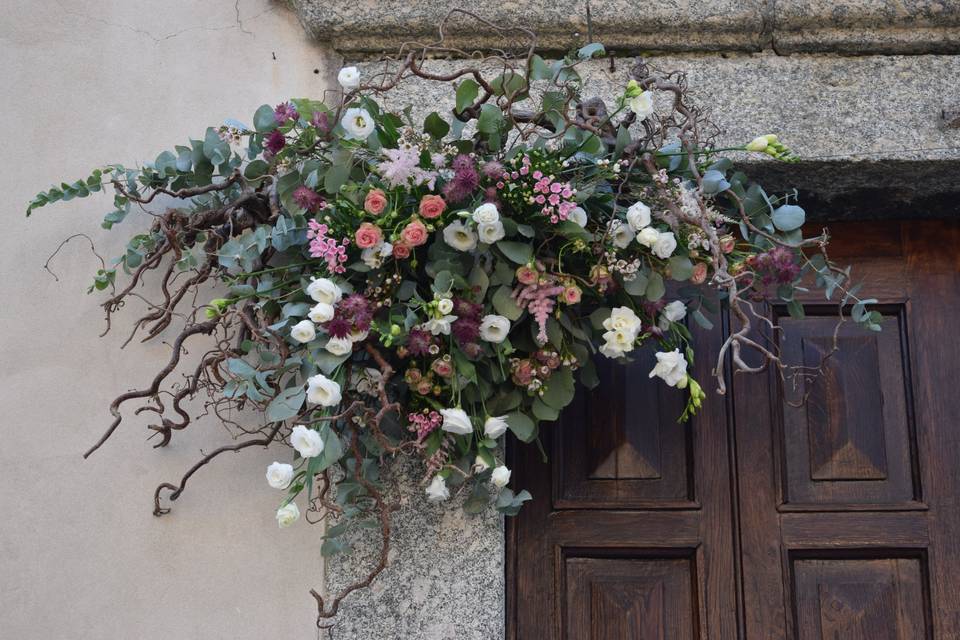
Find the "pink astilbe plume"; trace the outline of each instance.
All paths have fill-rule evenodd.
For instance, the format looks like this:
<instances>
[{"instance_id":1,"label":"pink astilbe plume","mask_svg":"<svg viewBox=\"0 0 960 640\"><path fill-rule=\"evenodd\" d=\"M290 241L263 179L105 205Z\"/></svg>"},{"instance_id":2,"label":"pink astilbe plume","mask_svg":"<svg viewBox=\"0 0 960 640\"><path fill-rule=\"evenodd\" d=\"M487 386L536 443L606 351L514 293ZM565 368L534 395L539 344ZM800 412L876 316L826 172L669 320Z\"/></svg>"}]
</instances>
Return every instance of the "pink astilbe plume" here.
<instances>
[{"instance_id":1,"label":"pink astilbe plume","mask_svg":"<svg viewBox=\"0 0 960 640\"><path fill-rule=\"evenodd\" d=\"M512 296L521 308L525 307L537 322L539 330L536 339L539 344L546 344L548 340L546 329L547 319L556 306L556 297L564 291L564 287L549 280L541 279L531 284L520 285L513 291Z\"/></svg>"}]
</instances>

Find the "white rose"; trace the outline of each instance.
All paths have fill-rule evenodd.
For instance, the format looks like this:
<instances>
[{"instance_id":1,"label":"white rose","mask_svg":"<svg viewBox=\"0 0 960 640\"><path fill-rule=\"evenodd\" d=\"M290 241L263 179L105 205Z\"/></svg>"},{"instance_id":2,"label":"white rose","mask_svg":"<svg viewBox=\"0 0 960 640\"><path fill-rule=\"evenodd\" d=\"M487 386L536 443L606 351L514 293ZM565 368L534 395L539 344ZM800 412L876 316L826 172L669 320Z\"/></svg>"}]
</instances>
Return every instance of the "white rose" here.
<instances>
[{"instance_id":1,"label":"white rose","mask_svg":"<svg viewBox=\"0 0 960 640\"><path fill-rule=\"evenodd\" d=\"M341 68L338 77L338 83L345 89L352 89L358 87L360 83L360 73L357 67L353 66Z\"/></svg>"},{"instance_id":2,"label":"white rose","mask_svg":"<svg viewBox=\"0 0 960 640\"><path fill-rule=\"evenodd\" d=\"M452 312L453 308L453 301L449 298L442 298L438 300L437 305L438 312L443 315L448 315Z\"/></svg>"},{"instance_id":3,"label":"white rose","mask_svg":"<svg viewBox=\"0 0 960 640\"><path fill-rule=\"evenodd\" d=\"M602 327L608 331L618 331L622 330L629 334L633 334L634 339L642 326L642 322L630 307L617 307L612 310L610 316L602 322Z\"/></svg>"},{"instance_id":4,"label":"white rose","mask_svg":"<svg viewBox=\"0 0 960 640\"><path fill-rule=\"evenodd\" d=\"M492 244L504 238L505 236L505 230L501 221L498 220L491 223L482 223L478 225L478 231L481 241L487 244Z\"/></svg>"},{"instance_id":5,"label":"white rose","mask_svg":"<svg viewBox=\"0 0 960 640\"><path fill-rule=\"evenodd\" d=\"M457 316L451 315L445 315L439 318L432 318L426 322L420 325L420 328L431 333L433 335L450 335L451 329L451 323L457 319Z\"/></svg>"},{"instance_id":6,"label":"white rose","mask_svg":"<svg viewBox=\"0 0 960 640\"><path fill-rule=\"evenodd\" d=\"M291 502L278 509L276 513L276 519L280 528L285 528L290 526L298 520L300 516L300 512L298 507L295 502Z\"/></svg>"},{"instance_id":7,"label":"white rose","mask_svg":"<svg viewBox=\"0 0 960 640\"><path fill-rule=\"evenodd\" d=\"M686 379L687 360L680 353L678 348L671 352L658 352L656 355L657 363L649 375L650 378L657 376L661 377L668 386L676 386Z\"/></svg>"},{"instance_id":8,"label":"white rose","mask_svg":"<svg viewBox=\"0 0 960 640\"><path fill-rule=\"evenodd\" d=\"M325 446L321 436L318 432L303 425L298 425L293 428L291 436L291 443L295 450L304 458L311 458L320 455L323 451Z\"/></svg>"},{"instance_id":9,"label":"white rose","mask_svg":"<svg viewBox=\"0 0 960 640\"><path fill-rule=\"evenodd\" d=\"M498 438L505 433L508 427L506 416L492 417L493 416L487 418L484 424L484 436L488 438L494 439Z\"/></svg>"},{"instance_id":10,"label":"white rose","mask_svg":"<svg viewBox=\"0 0 960 640\"><path fill-rule=\"evenodd\" d=\"M369 112L361 108L352 108L347 109L340 123L346 132L346 137L364 141L375 129L375 123Z\"/></svg>"},{"instance_id":11,"label":"white rose","mask_svg":"<svg viewBox=\"0 0 960 640\"><path fill-rule=\"evenodd\" d=\"M442 430L459 435L465 435L473 433L473 427L469 417L463 409L452 408L450 409L442 409L440 412L443 417Z\"/></svg>"},{"instance_id":12,"label":"white rose","mask_svg":"<svg viewBox=\"0 0 960 640\"><path fill-rule=\"evenodd\" d=\"M662 259L667 259L672 255L677 246L676 238L672 232L661 232L652 247L653 254Z\"/></svg>"},{"instance_id":13,"label":"white rose","mask_svg":"<svg viewBox=\"0 0 960 640\"><path fill-rule=\"evenodd\" d=\"M289 488L294 476L294 469L292 465L284 463L274 462L267 467L266 478L270 487L283 490Z\"/></svg>"},{"instance_id":14,"label":"white rose","mask_svg":"<svg viewBox=\"0 0 960 640\"><path fill-rule=\"evenodd\" d=\"M353 350L353 341L348 337L330 337L326 343L325 348L327 351L335 356L342 356L348 354Z\"/></svg>"},{"instance_id":15,"label":"white rose","mask_svg":"<svg viewBox=\"0 0 960 640\"><path fill-rule=\"evenodd\" d=\"M653 94L651 91L643 91L638 95L628 99L627 104L631 111L635 113L640 121L645 119L655 112Z\"/></svg>"},{"instance_id":16,"label":"white rose","mask_svg":"<svg viewBox=\"0 0 960 640\"><path fill-rule=\"evenodd\" d=\"M317 374L307 379L307 400L312 403L327 407L337 406L341 401L341 389L339 384L335 381L328 378L322 374Z\"/></svg>"},{"instance_id":17,"label":"white rose","mask_svg":"<svg viewBox=\"0 0 960 640\"><path fill-rule=\"evenodd\" d=\"M642 245L648 248L652 247L657 241L659 239L660 233L657 229L648 226L640 230L637 236L637 242Z\"/></svg>"},{"instance_id":18,"label":"white rose","mask_svg":"<svg viewBox=\"0 0 960 640\"><path fill-rule=\"evenodd\" d=\"M327 304L334 305L342 299L342 290L332 281L326 278L312 278L310 283L305 290L308 296L316 302L322 302Z\"/></svg>"},{"instance_id":19,"label":"white rose","mask_svg":"<svg viewBox=\"0 0 960 640\"><path fill-rule=\"evenodd\" d=\"M666 320L668 322L677 322L681 320L686 316L687 310L686 306L681 300L676 300L666 305L661 313L661 318Z\"/></svg>"},{"instance_id":20,"label":"white rose","mask_svg":"<svg viewBox=\"0 0 960 640\"><path fill-rule=\"evenodd\" d=\"M307 343L313 340L316 335L315 325L309 320L302 320L291 328L291 337L299 343Z\"/></svg>"},{"instance_id":21,"label":"white rose","mask_svg":"<svg viewBox=\"0 0 960 640\"><path fill-rule=\"evenodd\" d=\"M439 475L435 475L430 484L425 491L427 498L430 502L441 502L449 499L450 493L446 485L445 479Z\"/></svg>"},{"instance_id":22,"label":"white rose","mask_svg":"<svg viewBox=\"0 0 960 640\"><path fill-rule=\"evenodd\" d=\"M444 228L443 233L444 241L450 246L461 251L469 251L475 248L477 244L477 237L475 232L460 221L455 221Z\"/></svg>"},{"instance_id":23,"label":"white rose","mask_svg":"<svg viewBox=\"0 0 960 640\"><path fill-rule=\"evenodd\" d=\"M586 212L582 207L574 207L568 214L568 220L570 220L582 227L586 226L588 219Z\"/></svg>"},{"instance_id":24,"label":"white rose","mask_svg":"<svg viewBox=\"0 0 960 640\"><path fill-rule=\"evenodd\" d=\"M628 208L626 215L628 223L633 230L637 232L651 224L651 210L648 206L641 202L636 202Z\"/></svg>"},{"instance_id":25,"label":"white rose","mask_svg":"<svg viewBox=\"0 0 960 640\"><path fill-rule=\"evenodd\" d=\"M321 324L330 320L334 317L335 310L331 304L324 302L319 302L308 312L308 317L315 323Z\"/></svg>"},{"instance_id":26,"label":"white rose","mask_svg":"<svg viewBox=\"0 0 960 640\"><path fill-rule=\"evenodd\" d=\"M622 249L626 248L634 238L635 234L628 224L626 224L618 220L616 220L611 223L612 229L612 241L615 246Z\"/></svg>"},{"instance_id":27,"label":"white rose","mask_svg":"<svg viewBox=\"0 0 960 640\"><path fill-rule=\"evenodd\" d=\"M506 338L510 330L511 326L509 319L504 316L493 314L483 316L479 328L480 335L483 340L493 343L502 343Z\"/></svg>"},{"instance_id":28,"label":"white rose","mask_svg":"<svg viewBox=\"0 0 960 640\"><path fill-rule=\"evenodd\" d=\"M472 216L474 221L479 225L493 223L499 221L500 216L496 206L492 203L484 203L477 207L473 212Z\"/></svg>"},{"instance_id":29,"label":"white rose","mask_svg":"<svg viewBox=\"0 0 960 640\"><path fill-rule=\"evenodd\" d=\"M509 482L511 474L510 469L503 465L494 468L491 476L491 480L496 487L501 488L505 487Z\"/></svg>"}]
</instances>

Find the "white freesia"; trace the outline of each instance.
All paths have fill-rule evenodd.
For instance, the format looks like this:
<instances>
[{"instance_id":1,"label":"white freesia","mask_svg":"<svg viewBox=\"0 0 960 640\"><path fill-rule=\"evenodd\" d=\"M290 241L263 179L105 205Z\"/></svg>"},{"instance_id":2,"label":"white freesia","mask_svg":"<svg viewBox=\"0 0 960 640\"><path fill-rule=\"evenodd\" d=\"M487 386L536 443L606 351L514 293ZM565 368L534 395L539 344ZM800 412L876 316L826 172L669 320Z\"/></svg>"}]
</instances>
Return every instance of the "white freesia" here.
<instances>
[{"instance_id":1,"label":"white freesia","mask_svg":"<svg viewBox=\"0 0 960 640\"><path fill-rule=\"evenodd\" d=\"M506 338L510 330L511 326L509 319L502 315L491 314L483 316L479 328L480 335L483 340L493 343L502 343Z\"/></svg>"},{"instance_id":2,"label":"white freesia","mask_svg":"<svg viewBox=\"0 0 960 640\"><path fill-rule=\"evenodd\" d=\"M300 511L296 503L290 502L277 510L276 515L276 519L280 528L285 528L290 526L296 522L300 517Z\"/></svg>"},{"instance_id":3,"label":"white freesia","mask_svg":"<svg viewBox=\"0 0 960 640\"><path fill-rule=\"evenodd\" d=\"M335 381L328 378L322 374L317 374L307 379L307 400L312 403L327 407L332 407L338 405L342 398L340 385Z\"/></svg>"},{"instance_id":4,"label":"white freesia","mask_svg":"<svg viewBox=\"0 0 960 640\"><path fill-rule=\"evenodd\" d=\"M687 308L683 302L679 300L675 300L665 306L661 312L661 320L665 320L667 324L680 321L686 316Z\"/></svg>"},{"instance_id":5,"label":"white freesia","mask_svg":"<svg viewBox=\"0 0 960 640\"><path fill-rule=\"evenodd\" d=\"M463 409L453 408L448 409L442 409L440 412L443 417L442 430L459 435L466 435L473 432L473 427L469 417Z\"/></svg>"},{"instance_id":6,"label":"white freesia","mask_svg":"<svg viewBox=\"0 0 960 640\"><path fill-rule=\"evenodd\" d=\"M649 226L640 230L636 238L638 243L648 248L650 248L656 243L661 233L655 228Z\"/></svg>"},{"instance_id":7,"label":"white freesia","mask_svg":"<svg viewBox=\"0 0 960 640\"><path fill-rule=\"evenodd\" d=\"M600 353L606 357L612 359L616 359L625 356L626 352L620 349L613 343L608 342L601 345L599 349Z\"/></svg>"},{"instance_id":8,"label":"white freesia","mask_svg":"<svg viewBox=\"0 0 960 640\"><path fill-rule=\"evenodd\" d=\"M478 224L487 224L499 221L500 215L496 206L492 203L485 203L480 205L473 211L472 216L473 220Z\"/></svg>"},{"instance_id":9,"label":"white freesia","mask_svg":"<svg viewBox=\"0 0 960 640\"><path fill-rule=\"evenodd\" d=\"M309 311L308 316L313 323L321 324L330 320L334 317L335 311L333 305L323 302L319 302Z\"/></svg>"},{"instance_id":10,"label":"white freesia","mask_svg":"<svg viewBox=\"0 0 960 640\"><path fill-rule=\"evenodd\" d=\"M369 330L365 330L361 331L357 329L353 329L348 335L347 337L353 345L364 340L369 336Z\"/></svg>"},{"instance_id":11,"label":"white freesia","mask_svg":"<svg viewBox=\"0 0 960 640\"><path fill-rule=\"evenodd\" d=\"M313 340L316 336L316 330L314 324L309 320L306 319L299 322L291 328L291 337L299 343L307 343Z\"/></svg>"},{"instance_id":12,"label":"white freesia","mask_svg":"<svg viewBox=\"0 0 960 640\"><path fill-rule=\"evenodd\" d=\"M746 150L754 152L765 152L767 148L771 143L776 141L776 136L770 135L765 135L754 138L746 147Z\"/></svg>"},{"instance_id":13,"label":"white freesia","mask_svg":"<svg viewBox=\"0 0 960 640\"><path fill-rule=\"evenodd\" d=\"M487 418L484 424L484 436L488 438L494 439L498 438L505 433L508 427L506 416L500 416L496 417L492 416Z\"/></svg>"},{"instance_id":14,"label":"white freesia","mask_svg":"<svg viewBox=\"0 0 960 640\"><path fill-rule=\"evenodd\" d=\"M626 216L629 226L636 232L650 225L652 220L651 214L651 210L648 206L641 202L636 202L628 208Z\"/></svg>"},{"instance_id":15,"label":"white freesia","mask_svg":"<svg viewBox=\"0 0 960 640\"><path fill-rule=\"evenodd\" d=\"M438 318L432 318L420 325L422 329L429 332L433 335L450 335L451 327L451 323L457 319L457 316L451 315L445 315Z\"/></svg>"},{"instance_id":16,"label":"white freesia","mask_svg":"<svg viewBox=\"0 0 960 640\"><path fill-rule=\"evenodd\" d=\"M456 221L444 227L443 234L444 241L450 246L460 251L469 251L474 249L477 244L477 237L476 233L461 221Z\"/></svg>"},{"instance_id":17,"label":"white freesia","mask_svg":"<svg viewBox=\"0 0 960 640\"><path fill-rule=\"evenodd\" d=\"M489 463L478 455L475 458L472 468L475 473L480 473L490 468Z\"/></svg>"},{"instance_id":18,"label":"white freesia","mask_svg":"<svg viewBox=\"0 0 960 640\"><path fill-rule=\"evenodd\" d=\"M439 313L443 315L447 315L451 313L453 309L453 301L449 298L442 298L437 301L437 309Z\"/></svg>"},{"instance_id":19,"label":"white freesia","mask_svg":"<svg viewBox=\"0 0 960 640\"><path fill-rule=\"evenodd\" d=\"M656 355L657 363L649 375L650 378L657 376L663 379L668 386L676 386L686 380L686 376L687 362L682 354L681 355L678 348L670 352L658 352Z\"/></svg>"},{"instance_id":20,"label":"white freesia","mask_svg":"<svg viewBox=\"0 0 960 640\"><path fill-rule=\"evenodd\" d=\"M586 211L581 207L574 207L568 214L568 220L570 220L582 227L586 226L588 219Z\"/></svg>"},{"instance_id":21,"label":"white freesia","mask_svg":"<svg viewBox=\"0 0 960 640\"><path fill-rule=\"evenodd\" d=\"M498 220L490 223L482 223L478 225L478 231L480 238L480 240L486 244L492 244L504 238L505 236L505 229L501 221Z\"/></svg>"},{"instance_id":22,"label":"white freesia","mask_svg":"<svg viewBox=\"0 0 960 640\"><path fill-rule=\"evenodd\" d=\"M313 278L305 290L308 296L316 302L322 302L327 304L334 305L342 299L342 290L333 281L326 278Z\"/></svg>"},{"instance_id":23,"label":"white freesia","mask_svg":"<svg viewBox=\"0 0 960 640\"><path fill-rule=\"evenodd\" d=\"M348 337L330 337L325 346L325 349L334 356L342 356L351 352L353 348L353 341Z\"/></svg>"},{"instance_id":24,"label":"white freesia","mask_svg":"<svg viewBox=\"0 0 960 640\"><path fill-rule=\"evenodd\" d=\"M388 242L383 242L373 247L369 247L361 251L361 259L366 265L372 269L379 268L382 264L383 259L392 255L393 245Z\"/></svg>"},{"instance_id":25,"label":"white freesia","mask_svg":"<svg viewBox=\"0 0 960 640\"><path fill-rule=\"evenodd\" d=\"M611 222L611 231L612 241L615 246L622 249L626 248L635 237L635 232L631 229L629 225L619 220L615 220Z\"/></svg>"},{"instance_id":26,"label":"white freesia","mask_svg":"<svg viewBox=\"0 0 960 640\"><path fill-rule=\"evenodd\" d=\"M652 247L653 254L662 259L667 259L672 255L677 246L677 242L673 232L661 232Z\"/></svg>"},{"instance_id":27,"label":"white freesia","mask_svg":"<svg viewBox=\"0 0 960 640\"><path fill-rule=\"evenodd\" d=\"M629 334L632 334L634 338L637 336L642 326L642 322L632 309L628 307L617 307L611 310L611 315L603 321L602 326L608 331L624 331Z\"/></svg>"},{"instance_id":28,"label":"white freesia","mask_svg":"<svg viewBox=\"0 0 960 640\"><path fill-rule=\"evenodd\" d=\"M318 432L303 425L296 425L293 429L291 435L291 443L295 450L304 458L311 458L320 455L323 451L325 446L321 436Z\"/></svg>"},{"instance_id":29,"label":"white freesia","mask_svg":"<svg viewBox=\"0 0 960 640\"><path fill-rule=\"evenodd\" d=\"M266 478L270 487L281 490L286 489L290 486L294 476L294 470L292 465L278 462L274 462L267 467Z\"/></svg>"},{"instance_id":30,"label":"white freesia","mask_svg":"<svg viewBox=\"0 0 960 640\"><path fill-rule=\"evenodd\" d=\"M511 475L511 470L502 464L494 469L491 475L491 480L496 487L501 488L505 487L509 482Z\"/></svg>"},{"instance_id":31,"label":"white freesia","mask_svg":"<svg viewBox=\"0 0 960 640\"><path fill-rule=\"evenodd\" d=\"M357 67L353 66L343 67L338 74L338 83L345 89L353 89L359 86L360 82L360 73Z\"/></svg>"},{"instance_id":32,"label":"white freesia","mask_svg":"<svg viewBox=\"0 0 960 640\"><path fill-rule=\"evenodd\" d=\"M654 106L653 93L650 91L644 91L637 95L627 100L627 105L637 116L640 121L645 119L654 113L655 109Z\"/></svg>"},{"instance_id":33,"label":"white freesia","mask_svg":"<svg viewBox=\"0 0 960 640\"><path fill-rule=\"evenodd\" d=\"M346 132L346 137L360 140L364 140L375 130L375 122L371 115L367 110L360 108L352 108L347 109L340 123Z\"/></svg>"},{"instance_id":34,"label":"white freesia","mask_svg":"<svg viewBox=\"0 0 960 640\"><path fill-rule=\"evenodd\" d=\"M430 502L441 502L449 499L450 493L446 485L445 479L439 475L435 475L430 484L425 491L427 498Z\"/></svg>"},{"instance_id":35,"label":"white freesia","mask_svg":"<svg viewBox=\"0 0 960 640\"><path fill-rule=\"evenodd\" d=\"M636 337L636 333L627 329L622 328L605 332L602 336L605 342L604 346L610 350L622 354L628 353L633 350Z\"/></svg>"}]
</instances>

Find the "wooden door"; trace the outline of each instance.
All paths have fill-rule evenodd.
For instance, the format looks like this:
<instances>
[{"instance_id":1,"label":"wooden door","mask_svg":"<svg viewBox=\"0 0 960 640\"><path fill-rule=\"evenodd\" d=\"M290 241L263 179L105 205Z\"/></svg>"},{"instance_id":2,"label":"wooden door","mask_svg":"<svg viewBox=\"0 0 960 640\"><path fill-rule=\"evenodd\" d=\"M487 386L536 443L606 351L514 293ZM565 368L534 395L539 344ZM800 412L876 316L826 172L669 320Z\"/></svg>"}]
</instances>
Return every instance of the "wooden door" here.
<instances>
[{"instance_id":1,"label":"wooden door","mask_svg":"<svg viewBox=\"0 0 960 640\"><path fill-rule=\"evenodd\" d=\"M680 399L669 389L646 379L647 365L605 368L600 389L580 394L556 428L544 429L549 462L544 462L534 447L515 448L513 465L520 484L530 487L536 497L508 527L508 626L511 638L557 640L684 639L908 640L960 638L960 387L960 245L960 224L911 222L880 225L831 225L836 237L830 254L839 262L850 263L883 314L883 331L874 335L845 324L837 334L840 350L829 357L815 382L794 387L773 375L736 376L728 399L712 395L703 414L683 427L674 422ZM807 317L793 321L777 306L767 310L783 329L774 338L786 361L815 366L832 347L836 308L814 298L806 301ZM720 338L697 330L697 378L706 381Z\"/></svg>"}]
</instances>

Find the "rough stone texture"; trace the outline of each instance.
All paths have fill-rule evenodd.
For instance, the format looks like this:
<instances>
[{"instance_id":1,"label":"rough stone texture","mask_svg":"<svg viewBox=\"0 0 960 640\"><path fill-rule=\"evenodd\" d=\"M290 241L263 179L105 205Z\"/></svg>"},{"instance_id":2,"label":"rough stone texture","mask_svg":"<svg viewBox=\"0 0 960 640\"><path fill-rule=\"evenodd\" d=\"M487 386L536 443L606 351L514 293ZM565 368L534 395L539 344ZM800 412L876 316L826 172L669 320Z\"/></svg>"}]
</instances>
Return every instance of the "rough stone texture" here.
<instances>
[{"instance_id":1,"label":"rough stone texture","mask_svg":"<svg viewBox=\"0 0 960 640\"><path fill-rule=\"evenodd\" d=\"M421 485L422 465L405 461L384 478L394 488L390 497L402 507L395 514L389 565L369 589L356 592L344 601L334 629L334 637L340 640L376 638L398 638L424 640L493 640L504 636L504 549L503 518L492 508L479 515L466 515L461 508L463 495L437 506L427 503ZM360 540L354 553L327 561L327 592L331 594L367 574L379 551L379 535L371 531Z\"/></svg>"},{"instance_id":2,"label":"rough stone texture","mask_svg":"<svg viewBox=\"0 0 960 640\"><path fill-rule=\"evenodd\" d=\"M655 57L648 61L661 70L685 69L694 99L709 106L712 119L724 130L717 142L719 146L741 145L762 133L775 132L805 160L798 164L785 164L741 155L745 169L776 191L801 186L801 196L812 216L823 218L843 218L918 215L956 215L960 188L955 172L960 162L960 129L948 127L940 112L952 104L960 104L960 56L781 56L771 53L734 55L701 54ZM399 109L406 103L417 105L419 114L452 108L453 90L437 83L422 83L413 78L388 95L388 105ZM625 82L633 59L617 59L612 73L609 61L597 60L580 66L586 85L610 103ZM366 63L364 73L370 75L384 70L384 63ZM436 67L448 68L458 63L434 61Z\"/></svg>"},{"instance_id":3,"label":"rough stone texture","mask_svg":"<svg viewBox=\"0 0 960 640\"><path fill-rule=\"evenodd\" d=\"M516 0L492 0L483 3L393 0L288 0L309 32L319 40L345 52L376 52L412 40L433 42L438 25L452 8L467 9L501 25L521 25L537 32L540 47L564 50L586 43L592 28L593 38L609 47L637 51L744 51L880 53L944 53L960 51L960 3L931 0L904 1L888 0L728 0L704 2L695 0L668 0L657 2L634 0L527 2ZM504 47L503 40L489 26L464 16L450 23L448 33L453 44L469 49L486 46Z\"/></svg>"}]
</instances>

